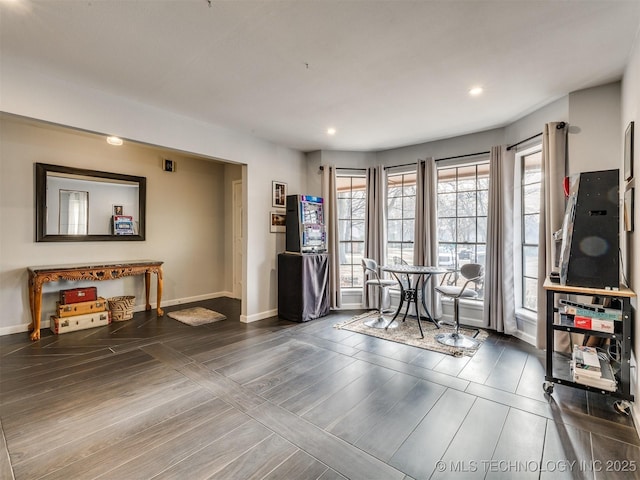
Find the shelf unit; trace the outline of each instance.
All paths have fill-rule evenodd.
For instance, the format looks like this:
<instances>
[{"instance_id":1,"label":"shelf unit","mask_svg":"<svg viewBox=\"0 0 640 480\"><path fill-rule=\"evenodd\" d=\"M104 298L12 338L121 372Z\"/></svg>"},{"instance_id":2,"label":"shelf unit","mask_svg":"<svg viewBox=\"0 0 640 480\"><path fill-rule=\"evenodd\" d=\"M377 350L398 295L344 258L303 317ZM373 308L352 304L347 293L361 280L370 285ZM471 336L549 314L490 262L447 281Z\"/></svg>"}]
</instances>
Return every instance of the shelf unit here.
<instances>
[{"instance_id":1,"label":"shelf unit","mask_svg":"<svg viewBox=\"0 0 640 480\"><path fill-rule=\"evenodd\" d=\"M553 384L559 384L608 395L623 400L616 403L616 411L628 411L628 402L633 401L634 397L630 390L630 362L632 329L631 306L630 302L636 295L633 291L627 288L616 290L571 286L554 283L547 279L543 286L547 293L546 372L543 388L547 394L553 393ZM554 336L559 331L582 334L609 339L616 342L620 360L619 371L616 375L618 382L618 389L612 392L574 382L571 377L569 365L570 359L554 359ZM580 295L614 299L618 301L621 306L622 320L616 322L614 333L603 332L574 327L560 323L560 313L556 303L556 295Z\"/></svg>"}]
</instances>

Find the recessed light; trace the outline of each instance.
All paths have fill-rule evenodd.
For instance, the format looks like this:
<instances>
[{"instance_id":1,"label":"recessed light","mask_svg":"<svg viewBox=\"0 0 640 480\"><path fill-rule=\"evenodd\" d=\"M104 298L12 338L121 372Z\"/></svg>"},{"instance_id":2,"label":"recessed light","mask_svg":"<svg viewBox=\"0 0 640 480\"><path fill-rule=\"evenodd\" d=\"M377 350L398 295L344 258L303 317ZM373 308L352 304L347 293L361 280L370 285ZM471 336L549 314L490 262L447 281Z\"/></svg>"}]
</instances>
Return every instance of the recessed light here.
<instances>
[{"instance_id":1,"label":"recessed light","mask_svg":"<svg viewBox=\"0 0 640 480\"><path fill-rule=\"evenodd\" d=\"M332 127L329 127L327 130L327 134L331 136L335 135L336 133L336 129Z\"/></svg>"},{"instance_id":2,"label":"recessed light","mask_svg":"<svg viewBox=\"0 0 640 480\"><path fill-rule=\"evenodd\" d=\"M478 86L471 88L469 91L469 95L473 96L477 96L483 93L483 88L479 86Z\"/></svg>"},{"instance_id":3,"label":"recessed light","mask_svg":"<svg viewBox=\"0 0 640 480\"><path fill-rule=\"evenodd\" d=\"M111 144L109 145L119 146L123 144L123 140L121 138L114 136L111 136L107 137L107 143Z\"/></svg>"}]
</instances>

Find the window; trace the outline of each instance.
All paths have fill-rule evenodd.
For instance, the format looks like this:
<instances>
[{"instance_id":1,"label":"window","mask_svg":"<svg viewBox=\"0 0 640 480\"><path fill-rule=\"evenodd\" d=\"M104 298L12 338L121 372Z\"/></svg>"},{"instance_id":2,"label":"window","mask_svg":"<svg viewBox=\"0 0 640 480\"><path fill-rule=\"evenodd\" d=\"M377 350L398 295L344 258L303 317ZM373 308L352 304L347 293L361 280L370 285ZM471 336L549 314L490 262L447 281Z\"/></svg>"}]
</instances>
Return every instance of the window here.
<instances>
[{"instance_id":1,"label":"window","mask_svg":"<svg viewBox=\"0 0 640 480\"><path fill-rule=\"evenodd\" d=\"M438 167L437 207L438 211L437 225L438 229L438 265L442 267L456 269L467 263L485 263L489 176L489 165L488 161L478 163L442 167ZM483 298L482 285L478 287L479 298ZM457 280L457 284L462 285L461 275Z\"/></svg>"},{"instance_id":2,"label":"window","mask_svg":"<svg viewBox=\"0 0 640 480\"><path fill-rule=\"evenodd\" d=\"M538 255L541 179L541 150L520 155L521 181L521 256L522 261L521 270L521 286L522 292L521 299L521 307L531 311L537 312L538 260Z\"/></svg>"},{"instance_id":3,"label":"window","mask_svg":"<svg viewBox=\"0 0 640 480\"><path fill-rule=\"evenodd\" d=\"M364 251L366 196L366 178L362 176L346 176L338 175L337 181L338 222L339 240L340 288L354 288L363 286L363 277L362 260Z\"/></svg>"},{"instance_id":4,"label":"window","mask_svg":"<svg viewBox=\"0 0 640 480\"><path fill-rule=\"evenodd\" d=\"M405 173L387 174L387 260L391 263L400 263L402 259L409 264L413 264L415 207L416 197L416 172Z\"/></svg>"}]
</instances>

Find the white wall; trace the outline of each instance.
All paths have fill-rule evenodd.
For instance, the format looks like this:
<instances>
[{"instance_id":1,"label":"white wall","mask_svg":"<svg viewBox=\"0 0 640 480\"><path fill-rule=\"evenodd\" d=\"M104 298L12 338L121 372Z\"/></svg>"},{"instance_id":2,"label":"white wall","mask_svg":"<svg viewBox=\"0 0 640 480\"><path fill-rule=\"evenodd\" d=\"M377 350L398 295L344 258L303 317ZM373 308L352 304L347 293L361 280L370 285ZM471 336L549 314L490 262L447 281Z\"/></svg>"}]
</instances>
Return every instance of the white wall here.
<instances>
[{"instance_id":1,"label":"white wall","mask_svg":"<svg viewBox=\"0 0 640 480\"><path fill-rule=\"evenodd\" d=\"M623 146L624 132L629 122L633 121L635 130L634 143L634 177L629 186L635 186L635 198L634 232L625 235L623 246L627 278L631 289L638 293L640 292L640 262L639 258L640 252L640 203L636 178L640 175L640 31L625 71L622 84L622 101L621 128L618 134L619 145ZM636 425L640 425L640 376L635 358L633 364L635 368L631 371L633 392L637 401L633 405L634 417ZM637 297L632 300L633 317L635 328L633 342L633 349L637 358L640 346L640 334L638 312L638 302ZM623 169L623 162L620 157L619 168Z\"/></svg>"},{"instance_id":2,"label":"white wall","mask_svg":"<svg viewBox=\"0 0 640 480\"><path fill-rule=\"evenodd\" d=\"M279 146L255 137L218 126L206 123L98 90L49 74L40 66L31 67L13 59L3 58L0 80L2 91L0 98L0 110L96 132L111 134L141 142L246 165L246 175L244 179L246 264L241 320L248 321L269 317L277 310L275 276L275 254L284 249L284 236L269 233L268 215L271 208L271 180L287 182L290 192L306 190L306 168L302 152ZM18 256L11 259L17 269L34 263L28 256ZM14 295L25 288L18 281L6 285ZM23 185L31 185L31 175L19 178ZM32 204L30 198L24 213L31 215ZM182 283L183 278L174 278L176 284ZM32 239L27 232L24 238ZM1 256L5 256L3 244Z\"/></svg>"},{"instance_id":3,"label":"white wall","mask_svg":"<svg viewBox=\"0 0 640 480\"><path fill-rule=\"evenodd\" d=\"M621 128L620 110L621 92L621 85L619 81L610 84L578 91L569 94L569 120L568 153L569 174L581 172L620 168L621 150L620 136Z\"/></svg>"}]
</instances>

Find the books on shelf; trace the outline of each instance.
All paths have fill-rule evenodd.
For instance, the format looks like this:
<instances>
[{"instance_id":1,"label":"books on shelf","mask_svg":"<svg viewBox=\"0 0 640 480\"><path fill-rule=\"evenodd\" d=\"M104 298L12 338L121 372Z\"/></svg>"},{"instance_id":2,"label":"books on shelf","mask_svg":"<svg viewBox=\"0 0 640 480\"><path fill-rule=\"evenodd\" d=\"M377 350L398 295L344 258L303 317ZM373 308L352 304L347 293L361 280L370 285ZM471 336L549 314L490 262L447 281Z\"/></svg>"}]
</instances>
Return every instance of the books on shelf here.
<instances>
[{"instance_id":1,"label":"books on shelf","mask_svg":"<svg viewBox=\"0 0 640 480\"><path fill-rule=\"evenodd\" d=\"M132 216L120 215L113 215L113 231L114 235L134 235L134 224Z\"/></svg>"},{"instance_id":2,"label":"books on shelf","mask_svg":"<svg viewBox=\"0 0 640 480\"><path fill-rule=\"evenodd\" d=\"M571 367L573 382L612 392L617 390L617 382L613 370L609 361L599 355L597 351L594 347L574 345Z\"/></svg>"},{"instance_id":3,"label":"books on shelf","mask_svg":"<svg viewBox=\"0 0 640 480\"><path fill-rule=\"evenodd\" d=\"M564 313L573 315L577 315L605 320L618 321L622 321L622 311L614 308L608 308L601 305L593 304L585 304L564 299L560 299L558 303L564 306Z\"/></svg>"}]
</instances>

